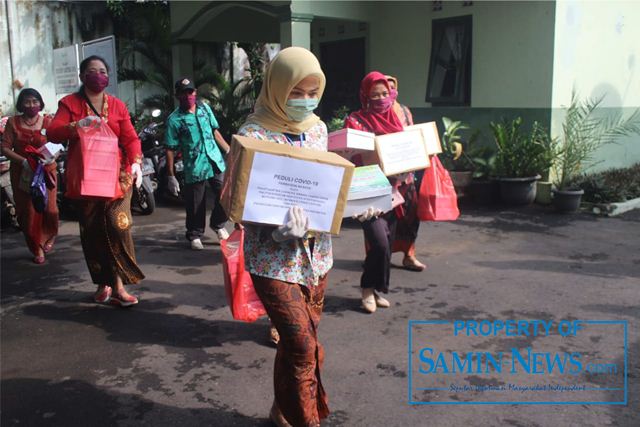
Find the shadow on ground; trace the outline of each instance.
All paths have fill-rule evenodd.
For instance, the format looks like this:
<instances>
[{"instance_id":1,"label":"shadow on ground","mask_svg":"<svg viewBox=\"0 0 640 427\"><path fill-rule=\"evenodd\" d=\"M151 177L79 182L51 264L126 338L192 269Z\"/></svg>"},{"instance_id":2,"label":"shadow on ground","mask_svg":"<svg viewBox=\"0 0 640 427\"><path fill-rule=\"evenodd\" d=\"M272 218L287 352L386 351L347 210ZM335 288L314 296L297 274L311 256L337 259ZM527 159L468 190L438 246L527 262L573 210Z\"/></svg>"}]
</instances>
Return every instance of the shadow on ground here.
<instances>
[{"instance_id":1,"label":"shadow on ground","mask_svg":"<svg viewBox=\"0 0 640 427\"><path fill-rule=\"evenodd\" d=\"M157 426L201 426L208 425L250 427L272 425L266 418L262 419L245 416L224 405L201 396L201 401L210 406L205 408L181 408L155 403L143 398L136 394L119 394L105 391L84 381L72 380L57 382L28 378L17 378L2 381L2 408L11 408L2 410L1 422L3 426L23 425L30 426L47 426L84 427L88 425L96 427L117 425L120 421Z\"/></svg>"}]
</instances>

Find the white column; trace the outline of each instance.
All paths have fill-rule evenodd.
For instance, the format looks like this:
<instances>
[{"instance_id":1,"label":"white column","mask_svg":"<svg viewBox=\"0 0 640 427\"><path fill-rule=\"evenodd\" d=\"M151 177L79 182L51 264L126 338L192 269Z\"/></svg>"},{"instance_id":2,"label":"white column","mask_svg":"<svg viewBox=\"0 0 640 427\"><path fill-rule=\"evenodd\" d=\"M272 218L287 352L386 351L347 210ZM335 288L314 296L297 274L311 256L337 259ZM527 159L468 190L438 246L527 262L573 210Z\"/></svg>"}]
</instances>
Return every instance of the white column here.
<instances>
[{"instance_id":1,"label":"white column","mask_svg":"<svg viewBox=\"0 0 640 427\"><path fill-rule=\"evenodd\" d=\"M282 48L293 46L303 47L310 50L311 48L311 23L313 19L312 15L293 14L290 16L283 20L280 25L280 43Z\"/></svg>"},{"instance_id":2,"label":"white column","mask_svg":"<svg viewBox=\"0 0 640 427\"><path fill-rule=\"evenodd\" d=\"M178 42L172 46L173 78L174 82L183 77L188 77L192 80L194 78L193 73L193 49L191 43Z\"/></svg>"}]
</instances>

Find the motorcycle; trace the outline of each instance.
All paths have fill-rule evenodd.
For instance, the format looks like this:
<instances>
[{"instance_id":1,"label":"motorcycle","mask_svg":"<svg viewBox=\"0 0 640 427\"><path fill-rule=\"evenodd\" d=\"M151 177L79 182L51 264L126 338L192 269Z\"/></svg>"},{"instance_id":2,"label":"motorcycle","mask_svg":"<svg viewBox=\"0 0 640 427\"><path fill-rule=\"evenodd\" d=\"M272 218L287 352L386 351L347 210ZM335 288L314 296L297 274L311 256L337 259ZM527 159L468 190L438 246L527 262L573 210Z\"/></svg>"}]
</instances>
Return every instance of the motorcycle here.
<instances>
[{"instance_id":1,"label":"motorcycle","mask_svg":"<svg viewBox=\"0 0 640 427\"><path fill-rule=\"evenodd\" d=\"M19 225L17 219L15 204L10 178L10 161L4 156L0 156L0 183L1 221L2 228L9 226L19 229Z\"/></svg>"},{"instance_id":2,"label":"motorcycle","mask_svg":"<svg viewBox=\"0 0 640 427\"><path fill-rule=\"evenodd\" d=\"M10 160L4 156L0 156L0 222L2 229L9 225L19 230L19 225L17 219L15 204L10 178ZM0 117L0 143L2 140L2 136L9 116Z\"/></svg>"},{"instance_id":3,"label":"motorcycle","mask_svg":"<svg viewBox=\"0 0 640 427\"><path fill-rule=\"evenodd\" d=\"M66 184L66 177L65 173L66 167L67 151L65 150L61 152L56 160L57 178L57 190L56 197L60 218L76 218L76 205L72 200L65 198Z\"/></svg>"},{"instance_id":4,"label":"motorcycle","mask_svg":"<svg viewBox=\"0 0 640 427\"><path fill-rule=\"evenodd\" d=\"M155 199L154 192L157 187L157 183L154 181L155 169L151 159L143 157L141 168L143 177L142 180L142 185L138 188L134 186L131 203L131 207L140 211L144 215L150 215L155 209Z\"/></svg>"},{"instance_id":5,"label":"motorcycle","mask_svg":"<svg viewBox=\"0 0 640 427\"><path fill-rule=\"evenodd\" d=\"M138 135L141 141L142 149L145 160L149 160L153 166L154 170L153 181L155 185L155 193L157 197L167 200L179 200L180 197L177 198L169 193L167 189L167 183L168 179L166 162L166 150L160 142L160 133L161 123L152 122L143 129ZM183 164L180 153L176 152L174 159L174 172L180 186L180 193L181 195L184 183Z\"/></svg>"},{"instance_id":6,"label":"motorcycle","mask_svg":"<svg viewBox=\"0 0 640 427\"><path fill-rule=\"evenodd\" d=\"M142 184L139 189L134 186L131 203L131 207L138 210L145 215L151 214L155 210L154 185L152 178L154 171L153 165L150 159L143 158L143 162L141 168L143 176ZM57 172L58 176L57 183L57 202L61 217L75 218L77 213L76 210L76 204L71 200L65 197L66 185L65 175L67 152L63 151L57 158Z\"/></svg>"}]
</instances>

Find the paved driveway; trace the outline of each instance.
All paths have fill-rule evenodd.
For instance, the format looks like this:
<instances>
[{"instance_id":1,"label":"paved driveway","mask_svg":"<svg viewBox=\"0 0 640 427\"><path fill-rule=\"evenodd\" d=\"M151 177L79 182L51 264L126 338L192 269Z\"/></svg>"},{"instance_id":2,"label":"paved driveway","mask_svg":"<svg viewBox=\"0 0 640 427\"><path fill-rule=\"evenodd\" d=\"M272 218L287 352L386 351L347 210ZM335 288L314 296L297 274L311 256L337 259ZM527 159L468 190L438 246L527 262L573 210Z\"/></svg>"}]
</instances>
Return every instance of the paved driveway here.
<instances>
[{"instance_id":1,"label":"paved driveway","mask_svg":"<svg viewBox=\"0 0 640 427\"><path fill-rule=\"evenodd\" d=\"M455 223L423 223L418 244L419 259L428 262L429 270L419 274L398 269L392 270L391 308L368 315L360 311L358 282L363 256L362 234L356 224L347 224L339 237L334 239L335 267L331 272L320 336L327 354L323 380L333 413L326 425L365 426L562 426L639 425L640 366L638 360L640 305L640 214L633 212L619 218L604 219L586 215L560 216L536 207L519 210L469 210ZM267 322L245 324L233 320L225 303L219 247L207 239L204 252L191 252L182 237L184 214L178 207L161 207L150 217L135 217L135 236L138 258L147 278L137 289L141 304L126 310L91 303L92 287L82 255L76 222L63 221L57 246L43 267L31 264L20 233L2 232L1 425L120 426L266 426L272 398L272 365L275 351L267 342ZM563 319L623 320L628 322L628 405L409 405L408 320L473 320L540 319L556 323ZM413 331L414 346L423 345L445 350L497 351L533 347L555 352L578 351L586 357L607 353L619 368L624 366L621 330L564 337L481 337L473 341L455 340L447 328L435 327ZM412 391L412 399L422 402L464 402L484 397L446 390L453 377L434 375L432 383L446 389ZM601 377L591 375L580 381L600 390L590 391L585 400L608 401L619 399L622 392L610 389ZM477 373L457 376L455 381L473 386L505 386L504 378ZM570 383L569 378L542 376L540 382ZM411 365L414 382L432 379L417 376L419 365ZM523 384L528 376L519 371L510 379ZM519 399L539 400L536 394L522 395Z\"/></svg>"}]
</instances>

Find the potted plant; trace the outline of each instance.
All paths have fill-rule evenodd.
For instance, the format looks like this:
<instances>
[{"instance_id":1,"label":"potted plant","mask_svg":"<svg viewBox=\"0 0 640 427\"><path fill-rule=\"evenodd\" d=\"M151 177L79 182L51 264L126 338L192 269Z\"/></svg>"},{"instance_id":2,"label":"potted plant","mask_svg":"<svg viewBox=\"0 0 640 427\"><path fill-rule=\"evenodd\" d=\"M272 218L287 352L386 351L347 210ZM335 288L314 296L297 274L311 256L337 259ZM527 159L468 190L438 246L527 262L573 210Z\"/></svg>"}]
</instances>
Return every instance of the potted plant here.
<instances>
[{"instance_id":1,"label":"potted plant","mask_svg":"<svg viewBox=\"0 0 640 427\"><path fill-rule=\"evenodd\" d=\"M574 90L572 94L570 106L567 108L556 161L553 166L554 176L553 204L559 212L574 212L578 210L584 191L571 185L586 166L593 166L593 154L599 148L607 144L615 143L618 138L635 134L640 134L640 108L624 121L620 113L607 116L597 113L603 98L580 100Z\"/></svg>"},{"instance_id":2,"label":"potted plant","mask_svg":"<svg viewBox=\"0 0 640 427\"><path fill-rule=\"evenodd\" d=\"M478 132L474 132L465 143L460 133L465 130L470 130L469 126L461 121L455 121L447 117L443 117L444 131L442 136L443 152L440 158L444 167L448 170L457 193L458 197L462 197L472 181L474 166L473 162L467 152L477 138Z\"/></svg>"},{"instance_id":3,"label":"potted plant","mask_svg":"<svg viewBox=\"0 0 640 427\"><path fill-rule=\"evenodd\" d=\"M471 183L470 191L474 202L480 205L489 205L495 203L499 198L499 189L498 182L494 179L495 173L495 167L496 155L495 151L492 147L485 146L477 148L474 148L470 151L469 156L474 165L473 175L473 179Z\"/></svg>"},{"instance_id":4,"label":"potted plant","mask_svg":"<svg viewBox=\"0 0 640 427\"><path fill-rule=\"evenodd\" d=\"M349 114L349 110L347 106L342 106L333 112L333 117L326 122L327 128L329 133L339 130L343 129L346 118Z\"/></svg>"},{"instance_id":5,"label":"potted plant","mask_svg":"<svg viewBox=\"0 0 640 427\"><path fill-rule=\"evenodd\" d=\"M501 200L510 205L527 205L534 201L536 194L536 182L540 177L540 173L546 170L551 166L554 155L554 142L546 131L538 122L534 122L530 133L526 133L521 130L522 118L518 117L510 121L505 119L498 123L490 123L497 149L496 160L496 171L500 187Z\"/></svg>"}]
</instances>

